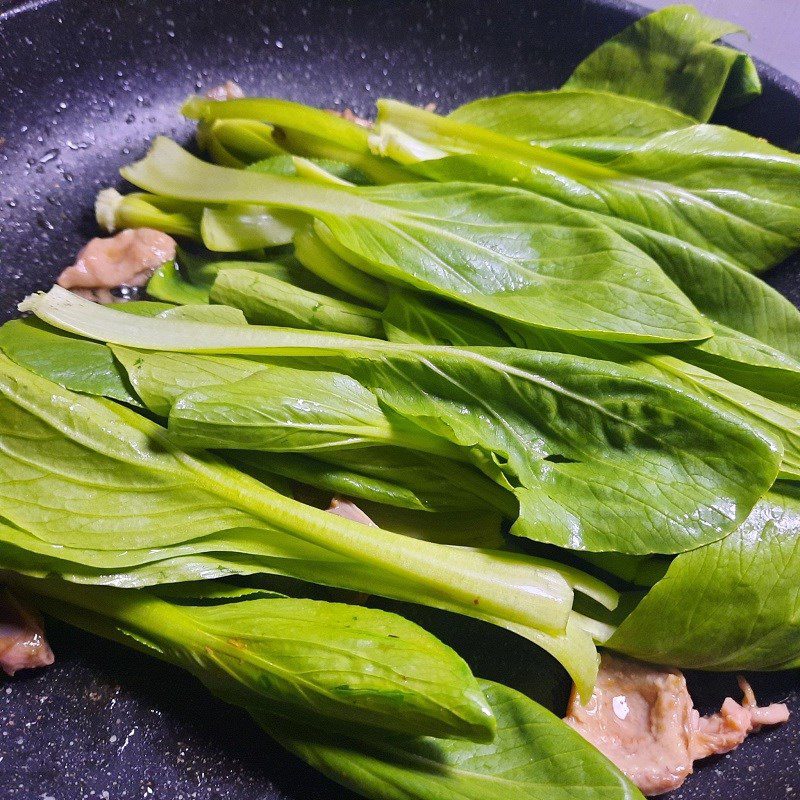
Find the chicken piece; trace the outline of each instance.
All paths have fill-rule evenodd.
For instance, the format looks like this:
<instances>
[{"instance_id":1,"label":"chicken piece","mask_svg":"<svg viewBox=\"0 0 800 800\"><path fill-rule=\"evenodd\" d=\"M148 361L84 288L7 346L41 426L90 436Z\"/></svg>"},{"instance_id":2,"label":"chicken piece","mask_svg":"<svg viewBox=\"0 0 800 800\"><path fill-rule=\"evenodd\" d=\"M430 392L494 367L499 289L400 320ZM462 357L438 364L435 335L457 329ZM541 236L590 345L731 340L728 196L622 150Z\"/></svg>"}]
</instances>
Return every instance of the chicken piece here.
<instances>
[{"instance_id":1,"label":"chicken piece","mask_svg":"<svg viewBox=\"0 0 800 800\"><path fill-rule=\"evenodd\" d=\"M163 263L174 259L176 251L176 241L166 234L149 228L126 229L109 238L94 238L81 249L74 264L63 270L57 280L58 285L68 289L85 290L79 293L92 299L99 299L104 296L103 292L121 286L144 286L154 271Z\"/></svg>"},{"instance_id":2,"label":"chicken piece","mask_svg":"<svg viewBox=\"0 0 800 800\"><path fill-rule=\"evenodd\" d=\"M3 589L0 593L0 667L7 675L12 676L20 669L28 669L51 665L54 661L54 655L45 637L41 621L33 610L28 608L7 590Z\"/></svg>"},{"instance_id":3,"label":"chicken piece","mask_svg":"<svg viewBox=\"0 0 800 800\"><path fill-rule=\"evenodd\" d=\"M378 527L367 514L362 511L354 502L348 499L335 496L331 499L329 507L326 511L349 520L373 527ZM365 604L371 595L360 592L349 593L346 601L355 604Z\"/></svg>"},{"instance_id":4,"label":"chicken piece","mask_svg":"<svg viewBox=\"0 0 800 800\"><path fill-rule=\"evenodd\" d=\"M241 99L245 97L245 93L238 84L231 80L227 80L222 84L209 89L206 93L206 97L213 100L222 101L237 99Z\"/></svg>"},{"instance_id":5,"label":"chicken piece","mask_svg":"<svg viewBox=\"0 0 800 800\"><path fill-rule=\"evenodd\" d=\"M335 115L347 121L355 123L355 124L365 128L372 128L373 124L372 122L355 114L350 108L346 108L340 111L336 109L327 109L328 113Z\"/></svg>"},{"instance_id":6,"label":"chicken piece","mask_svg":"<svg viewBox=\"0 0 800 800\"><path fill-rule=\"evenodd\" d=\"M377 527L375 523L352 501L345 498L334 496L331 500L328 512L336 515L368 526Z\"/></svg>"},{"instance_id":7,"label":"chicken piece","mask_svg":"<svg viewBox=\"0 0 800 800\"><path fill-rule=\"evenodd\" d=\"M624 659L604 653L596 685L588 704L583 706L574 691L565 721L612 761L647 795L657 795L679 787L693 770L694 760L726 752L741 744L750 732L765 724L777 724L788 720L789 710L782 703L759 709L750 686L740 678L744 699L742 705L727 697L719 713L704 718L694 709L684 676L678 670L655 667Z\"/></svg>"}]
</instances>

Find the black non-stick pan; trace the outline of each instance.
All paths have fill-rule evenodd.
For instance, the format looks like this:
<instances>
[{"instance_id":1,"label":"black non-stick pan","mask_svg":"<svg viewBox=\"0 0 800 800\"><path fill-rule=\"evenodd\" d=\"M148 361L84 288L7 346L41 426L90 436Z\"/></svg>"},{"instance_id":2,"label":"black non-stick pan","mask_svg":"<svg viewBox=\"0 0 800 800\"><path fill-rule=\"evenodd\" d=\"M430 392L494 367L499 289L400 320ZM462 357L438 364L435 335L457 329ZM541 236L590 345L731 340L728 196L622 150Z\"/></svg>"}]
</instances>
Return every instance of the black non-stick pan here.
<instances>
[{"instance_id":1,"label":"black non-stick pan","mask_svg":"<svg viewBox=\"0 0 800 800\"><path fill-rule=\"evenodd\" d=\"M188 93L234 77L248 92L275 95L369 114L374 100L382 95L447 109L475 97L514 90L557 87L589 50L643 13L631 4L574 0L473 0L429 2L305 0L178 0L174 1L63 0L11 3L0 1L0 320L14 314L15 304L31 291L47 288L85 240L96 233L91 207L97 188L117 182L117 168L143 153L156 132L188 139L191 127L178 116L176 106ZM76 800L80 798L192 800L348 800L352 797L280 750L241 713L213 700L188 676L125 649L50 622L50 637L58 661L49 669L0 682L0 797L4 800ZM796 673L751 676L760 701L788 701L795 716L787 725L753 736L736 753L704 763L673 800L778 800L800 797L800 676ZM473 622L417 611L416 618L466 656L478 675L508 682L538 698L553 692L539 683L528 644ZM791 149L800 147L800 86L761 64L765 88L762 98L720 120ZM690 680L702 710L709 710L736 689L733 676L693 676ZM800 300L800 273L796 262L774 269L767 279L796 302Z\"/></svg>"}]
</instances>

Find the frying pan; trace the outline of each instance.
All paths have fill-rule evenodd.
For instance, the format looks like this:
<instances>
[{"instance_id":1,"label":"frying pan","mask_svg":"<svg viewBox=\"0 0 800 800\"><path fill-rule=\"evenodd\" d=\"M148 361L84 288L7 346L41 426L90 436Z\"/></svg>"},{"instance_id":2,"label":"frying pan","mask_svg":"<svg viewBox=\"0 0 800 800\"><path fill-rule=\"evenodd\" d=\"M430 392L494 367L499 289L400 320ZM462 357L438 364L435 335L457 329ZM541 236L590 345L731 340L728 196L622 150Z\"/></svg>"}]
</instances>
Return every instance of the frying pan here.
<instances>
[{"instance_id":1,"label":"frying pan","mask_svg":"<svg viewBox=\"0 0 800 800\"><path fill-rule=\"evenodd\" d=\"M557 87L590 50L643 12L632 4L578 0L441 0L437 2L203 0L143 1L53 0L0 2L0 321L9 317L24 294L47 287L84 241L96 233L91 207L97 189L117 182L117 168L144 153L148 139L158 132L187 140L192 130L175 109L186 94L233 77L248 91L369 114L374 100L387 95L418 104L435 102L443 111L479 96L518 90ZM132 652L50 621L49 635L57 657L56 666L0 683L0 796L9 800L163 798L167 800L351 800L354 796L330 783L279 749L241 713L214 700L191 677ZM795 715L787 725L755 735L737 752L706 763L671 800L776 800L800 794L800 678L795 674L750 675L761 702L788 701ZM563 687L542 684L528 644L476 622L405 606L402 610L459 650L480 676L506 682L552 704L564 703ZM800 86L763 64L764 94L759 100L718 120L794 150L800 145ZM702 712L718 707L726 693L736 693L733 676L688 676ZM800 302L800 275L796 261L774 269L766 279L795 302Z\"/></svg>"}]
</instances>

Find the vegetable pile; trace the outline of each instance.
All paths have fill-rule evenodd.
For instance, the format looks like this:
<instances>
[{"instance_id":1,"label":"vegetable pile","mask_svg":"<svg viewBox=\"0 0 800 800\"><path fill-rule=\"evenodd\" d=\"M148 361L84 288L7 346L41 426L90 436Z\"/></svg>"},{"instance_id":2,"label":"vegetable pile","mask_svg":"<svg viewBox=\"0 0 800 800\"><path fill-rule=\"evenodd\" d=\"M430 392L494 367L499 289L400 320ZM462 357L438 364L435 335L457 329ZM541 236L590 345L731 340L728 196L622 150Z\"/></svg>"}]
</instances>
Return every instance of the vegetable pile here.
<instances>
[{"instance_id":1,"label":"vegetable pile","mask_svg":"<svg viewBox=\"0 0 800 800\"><path fill-rule=\"evenodd\" d=\"M510 630L556 659L530 661L542 675L564 667L584 700L592 696L600 645L648 662L711 670L782 669L800 666L800 399L800 312L756 276L800 248L800 156L708 121L715 109L745 102L761 91L751 59L716 42L735 28L676 5L646 17L590 54L561 89L479 99L444 116L391 100L380 101L372 127L283 99L190 97L181 111L195 121L202 159L159 137L145 158L121 170L137 192L102 191L95 210L108 232L147 226L179 238L178 255L151 275L147 300L100 306L57 286L20 304L30 315L0 327L0 562L6 583L51 615L187 668L217 695L248 710L270 735L321 771L367 797L429 800L525 798L604 800L642 796L612 764L549 711L512 688L476 678L455 651L395 611L355 604L356 593L453 612ZM303 502L298 487L355 499L378 524L371 527Z\"/></svg>"}]
</instances>

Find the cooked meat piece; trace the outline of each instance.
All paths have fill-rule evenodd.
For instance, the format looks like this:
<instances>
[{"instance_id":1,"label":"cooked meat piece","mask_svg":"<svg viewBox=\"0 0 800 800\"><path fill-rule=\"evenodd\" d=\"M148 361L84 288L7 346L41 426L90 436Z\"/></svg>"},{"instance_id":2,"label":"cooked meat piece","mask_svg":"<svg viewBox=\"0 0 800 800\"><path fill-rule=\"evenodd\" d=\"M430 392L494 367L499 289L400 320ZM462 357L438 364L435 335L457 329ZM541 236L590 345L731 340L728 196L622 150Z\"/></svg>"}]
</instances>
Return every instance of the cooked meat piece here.
<instances>
[{"instance_id":1,"label":"cooked meat piece","mask_svg":"<svg viewBox=\"0 0 800 800\"><path fill-rule=\"evenodd\" d=\"M6 674L13 676L18 670L47 666L53 663L54 657L51 649L45 638L41 622L36 613L25 605L7 590L3 589L0 593L0 667Z\"/></svg>"},{"instance_id":2,"label":"cooked meat piece","mask_svg":"<svg viewBox=\"0 0 800 800\"><path fill-rule=\"evenodd\" d=\"M334 115L363 127L368 128L372 128L374 123L358 116L349 108L346 108L340 111L336 109L327 109L328 112Z\"/></svg>"},{"instance_id":3,"label":"cooked meat piece","mask_svg":"<svg viewBox=\"0 0 800 800\"><path fill-rule=\"evenodd\" d=\"M176 251L176 241L166 234L149 228L126 229L109 238L94 238L78 253L75 263L63 271L56 282L64 288L90 290L89 299L95 299L91 293L123 286L144 286L153 272L163 263L174 259Z\"/></svg>"},{"instance_id":4,"label":"cooked meat piece","mask_svg":"<svg viewBox=\"0 0 800 800\"><path fill-rule=\"evenodd\" d=\"M739 679L745 697L742 705L728 697L718 714L702 718L695 709L682 673L677 670L650 666L606 654L602 656L598 678L591 700L583 706L574 691L565 721L608 757L647 795L657 795L679 787L693 770L693 761L715 754L727 752L742 743L750 732L765 724L776 724L788 720L789 711L783 703L759 709L748 683Z\"/></svg>"},{"instance_id":5,"label":"cooked meat piece","mask_svg":"<svg viewBox=\"0 0 800 800\"><path fill-rule=\"evenodd\" d=\"M223 101L227 100L244 98L245 94L241 87L232 80L227 80L225 83L210 89L206 92L206 97L213 100Z\"/></svg>"},{"instance_id":6,"label":"cooked meat piece","mask_svg":"<svg viewBox=\"0 0 800 800\"><path fill-rule=\"evenodd\" d=\"M726 753L741 744L750 732L763 726L779 724L787 721L790 715L786 704L775 704L765 707L758 706L752 689L745 679L739 676L739 684L744 696L742 705L730 698L726 698L719 713L706 717L701 717L697 711L693 712L693 729L690 744L690 756L695 760L718 754Z\"/></svg>"},{"instance_id":7,"label":"cooked meat piece","mask_svg":"<svg viewBox=\"0 0 800 800\"><path fill-rule=\"evenodd\" d=\"M373 527L377 527L375 523L354 503L350 500L334 496L327 511L347 519Z\"/></svg>"},{"instance_id":8,"label":"cooked meat piece","mask_svg":"<svg viewBox=\"0 0 800 800\"><path fill-rule=\"evenodd\" d=\"M353 502L345 498L334 496L331 501L327 512L368 526L377 527L375 523ZM346 601L355 604L365 604L371 595L360 592L347 593Z\"/></svg>"}]
</instances>

